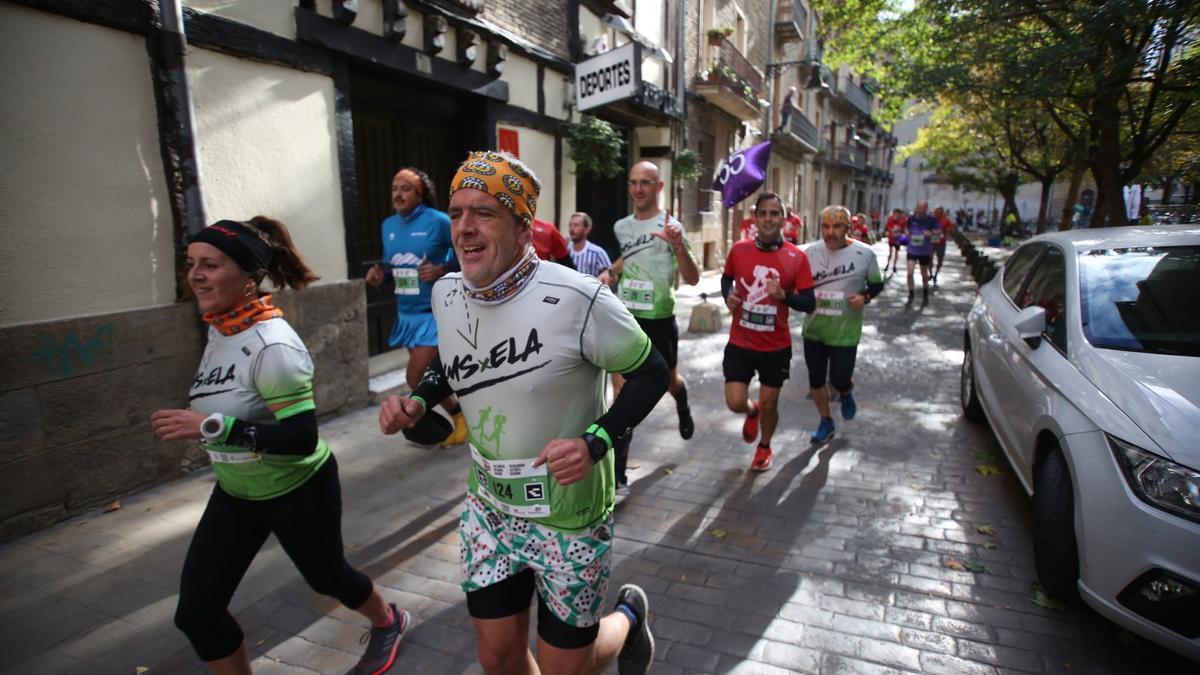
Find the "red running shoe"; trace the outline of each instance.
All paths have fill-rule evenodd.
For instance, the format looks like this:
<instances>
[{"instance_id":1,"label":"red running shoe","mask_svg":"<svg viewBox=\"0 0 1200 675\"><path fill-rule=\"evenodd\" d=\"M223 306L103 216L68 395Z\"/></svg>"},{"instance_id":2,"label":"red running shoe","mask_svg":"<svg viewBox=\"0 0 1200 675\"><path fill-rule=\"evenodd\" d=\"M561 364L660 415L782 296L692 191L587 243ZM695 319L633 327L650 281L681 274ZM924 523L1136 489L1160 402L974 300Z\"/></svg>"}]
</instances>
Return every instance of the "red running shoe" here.
<instances>
[{"instance_id":1,"label":"red running shoe","mask_svg":"<svg viewBox=\"0 0 1200 675\"><path fill-rule=\"evenodd\" d=\"M758 418L759 412L759 407L756 402L750 401L751 412L747 413L743 424L742 433L743 440L747 443L752 443L757 440L759 432Z\"/></svg>"},{"instance_id":2,"label":"red running shoe","mask_svg":"<svg viewBox=\"0 0 1200 675\"><path fill-rule=\"evenodd\" d=\"M772 448L760 445L756 449L755 455L750 468L754 471L761 472L768 470L771 466L773 462Z\"/></svg>"}]
</instances>

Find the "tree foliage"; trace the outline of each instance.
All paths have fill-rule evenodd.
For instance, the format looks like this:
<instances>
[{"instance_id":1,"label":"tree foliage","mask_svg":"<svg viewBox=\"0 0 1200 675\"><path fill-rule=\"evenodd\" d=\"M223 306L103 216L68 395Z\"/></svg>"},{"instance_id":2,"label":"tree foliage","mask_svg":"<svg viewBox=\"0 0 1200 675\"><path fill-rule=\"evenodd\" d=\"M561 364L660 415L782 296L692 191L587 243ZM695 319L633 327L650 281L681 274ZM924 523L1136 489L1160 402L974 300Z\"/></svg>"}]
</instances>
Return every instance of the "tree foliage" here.
<instances>
[{"instance_id":1,"label":"tree foliage","mask_svg":"<svg viewBox=\"0 0 1200 675\"><path fill-rule=\"evenodd\" d=\"M1120 186L1135 182L1147 168L1173 165L1159 155L1186 152L1190 141L1176 132L1196 102L1200 83L1200 4L1192 0L918 0L909 7L895 0L815 0L827 42L826 57L832 64L845 63L880 80L886 110L898 110L902 102L914 99L952 105L968 111L981 104L1008 112L1013 122L1028 123L1031 114L1047 143L1031 155L1019 152L1014 158L1021 171L1031 176L1079 156L1090 170L1098 186L1097 221L1125 223ZM982 122L986 116L970 115Z\"/></svg>"}]
</instances>

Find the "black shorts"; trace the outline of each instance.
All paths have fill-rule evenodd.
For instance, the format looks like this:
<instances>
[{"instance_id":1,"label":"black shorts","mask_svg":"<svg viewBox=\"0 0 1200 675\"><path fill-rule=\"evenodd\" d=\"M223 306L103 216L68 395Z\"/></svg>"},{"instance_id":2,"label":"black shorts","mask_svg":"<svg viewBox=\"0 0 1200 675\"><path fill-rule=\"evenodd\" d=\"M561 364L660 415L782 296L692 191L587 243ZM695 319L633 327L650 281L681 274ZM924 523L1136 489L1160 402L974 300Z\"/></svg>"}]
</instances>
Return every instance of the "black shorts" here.
<instances>
[{"instance_id":1,"label":"black shorts","mask_svg":"<svg viewBox=\"0 0 1200 675\"><path fill-rule=\"evenodd\" d=\"M723 371L726 382L738 382L749 384L757 371L761 386L781 388L790 375L791 347L773 351L759 351L748 349L727 343L724 354Z\"/></svg>"},{"instance_id":2,"label":"black shorts","mask_svg":"<svg viewBox=\"0 0 1200 675\"><path fill-rule=\"evenodd\" d=\"M468 615L478 619L501 619L518 614L528 609L532 601L532 596L536 595L538 606L537 630L540 637L548 644L560 649L577 649L594 643L599 633L599 622L589 627L577 627L567 624L550 611L539 593L535 593L535 579L533 569L526 569L501 581L478 590L467 593Z\"/></svg>"},{"instance_id":3,"label":"black shorts","mask_svg":"<svg viewBox=\"0 0 1200 675\"><path fill-rule=\"evenodd\" d=\"M944 257L946 249L946 245L944 242L940 244L934 244L934 253L938 260L942 260Z\"/></svg>"},{"instance_id":4,"label":"black shorts","mask_svg":"<svg viewBox=\"0 0 1200 675\"><path fill-rule=\"evenodd\" d=\"M847 393L853 389L852 376L856 360L857 346L830 346L818 341L805 339L803 345L806 366L808 371L810 388L815 389L825 386L827 379L838 392Z\"/></svg>"},{"instance_id":5,"label":"black shorts","mask_svg":"<svg viewBox=\"0 0 1200 675\"><path fill-rule=\"evenodd\" d=\"M896 249L898 252L901 247L901 244L897 242L889 242L889 244L890 248L895 249Z\"/></svg>"},{"instance_id":6,"label":"black shorts","mask_svg":"<svg viewBox=\"0 0 1200 675\"><path fill-rule=\"evenodd\" d=\"M918 262L921 266L926 267L930 266L932 257L932 255L921 255L907 254L906 252L906 260Z\"/></svg>"},{"instance_id":7,"label":"black shorts","mask_svg":"<svg viewBox=\"0 0 1200 675\"><path fill-rule=\"evenodd\" d=\"M665 360L669 369L676 369L678 353L678 330L674 316L650 319L635 317L637 322L649 338L653 346Z\"/></svg>"}]
</instances>

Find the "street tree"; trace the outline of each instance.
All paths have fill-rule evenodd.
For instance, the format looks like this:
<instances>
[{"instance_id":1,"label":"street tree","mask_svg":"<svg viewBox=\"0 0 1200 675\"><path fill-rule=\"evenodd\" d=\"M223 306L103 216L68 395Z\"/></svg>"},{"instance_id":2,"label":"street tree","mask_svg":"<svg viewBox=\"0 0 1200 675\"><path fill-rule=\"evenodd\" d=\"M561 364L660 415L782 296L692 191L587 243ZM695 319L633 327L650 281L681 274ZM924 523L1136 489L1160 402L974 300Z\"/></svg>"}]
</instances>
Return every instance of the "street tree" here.
<instances>
[{"instance_id":1,"label":"street tree","mask_svg":"<svg viewBox=\"0 0 1200 675\"><path fill-rule=\"evenodd\" d=\"M1015 196L1021 181L1021 172L1014 161L1005 138L1003 127L988 113L960 107L948 101L942 101L929 112L929 122L919 130L916 140L901 149L900 156L906 158L919 154L939 180L958 187L980 192L998 192L1003 199L1002 218L1011 213L1019 219ZM924 107L918 107L914 112L921 113Z\"/></svg>"},{"instance_id":2,"label":"street tree","mask_svg":"<svg viewBox=\"0 0 1200 675\"><path fill-rule=\"evenodd\" d=\"M1076 185L1084 167L1092 173L1098 188L1093 224L1126 224L1120 188L1137 180L1152 158L1156 158L1197 98L1200 81L1200 2L1181 0L918 0L909 7L896 0L815 0L829 41L826 52L830 60L877 72L882 96L933 100L933 94L1004 95L1040 108L1059 129L1077 163L1072 175ZM978 77L981 67L993 71L989 77Z\"/></svg>"}]
</instances>

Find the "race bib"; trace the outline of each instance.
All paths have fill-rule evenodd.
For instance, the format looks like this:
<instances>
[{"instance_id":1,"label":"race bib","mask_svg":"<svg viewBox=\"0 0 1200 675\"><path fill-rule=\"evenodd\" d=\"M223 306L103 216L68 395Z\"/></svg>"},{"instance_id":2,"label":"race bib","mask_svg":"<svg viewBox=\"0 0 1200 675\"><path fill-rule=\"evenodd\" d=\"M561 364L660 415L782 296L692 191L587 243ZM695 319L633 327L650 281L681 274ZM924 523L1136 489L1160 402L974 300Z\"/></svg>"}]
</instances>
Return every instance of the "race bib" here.
<instances>
[{"instance_id":1,"label":"race bib","mask_svg":"<svg viewBox=\"0 0 1200 675\"><path fill-rule=\"evenodd\" d=\"M815 290L816 306L813 314L831 316L838 316L842 315L845 307L845 293L840 291Z\"/></svg>"},{"instance_id":2,"label":"race bib","mask_svg":"<svg viewBox=\"0 0 1200 675\"><path fill-rule=\"evenodd\" d=\"M619 296L623 304L630 310L653 310L653 286L652 282L641 280L622 278L619 288Z\"/></svg>"},{"instance_id":3,"label":"race bib","mask_svg":"<svg viewBox=\"0 0 1200 675\"><path fill-rule=\"evenodd\" d=\"M420 283L417 269L410 267L393 267L392 271L395 284L395 294L400 295L418 295L420 292Z\"/></svg>"},{"instance_id":4,"label":"race bib","mask_svg":"<svg viewBox=\"0 0 1200 675\"><path fill-rule=\"evenodd\" d=\"M909 239L909 244L913 246L922 246L925 242L925 234L910 234Z\"/></svg>"},{"instance_id":5,"label":"race bib","mask_svg":"<svg viewBox=\"0 0 1200 675\"><path fill-rule=\"evenodd\" d=\"M741 313L738 325L749 330L764 332L769 332L775 329L778 306L773 304L761 304L743 303L741 307Z\"/></svg>"},{"instance_id":6,"label":"race bib","mask_svg":"<svg viewBox=\"0 0 1200 675\"><path fill-rule=\"evenodd\" d=\"M239 452L233 453L210 450L206 450L212 463L239 464L253 463L261 461L261 455L256 452Z\"/></svg>"},{"instance_id":7,"label":"race bib","mask_svg":"<svg viewBox=\"0 0 1200 675\"><path fill-rule=\"evenodd\" d=\"M474 445L470 444L471 453L479 495L497 509L507 514L525 518L538 518L551 516L548 489L549 478L546 466L533 467L535 459L505 460L494 460L485 458Z\"/></svg>"}]
</instances>

